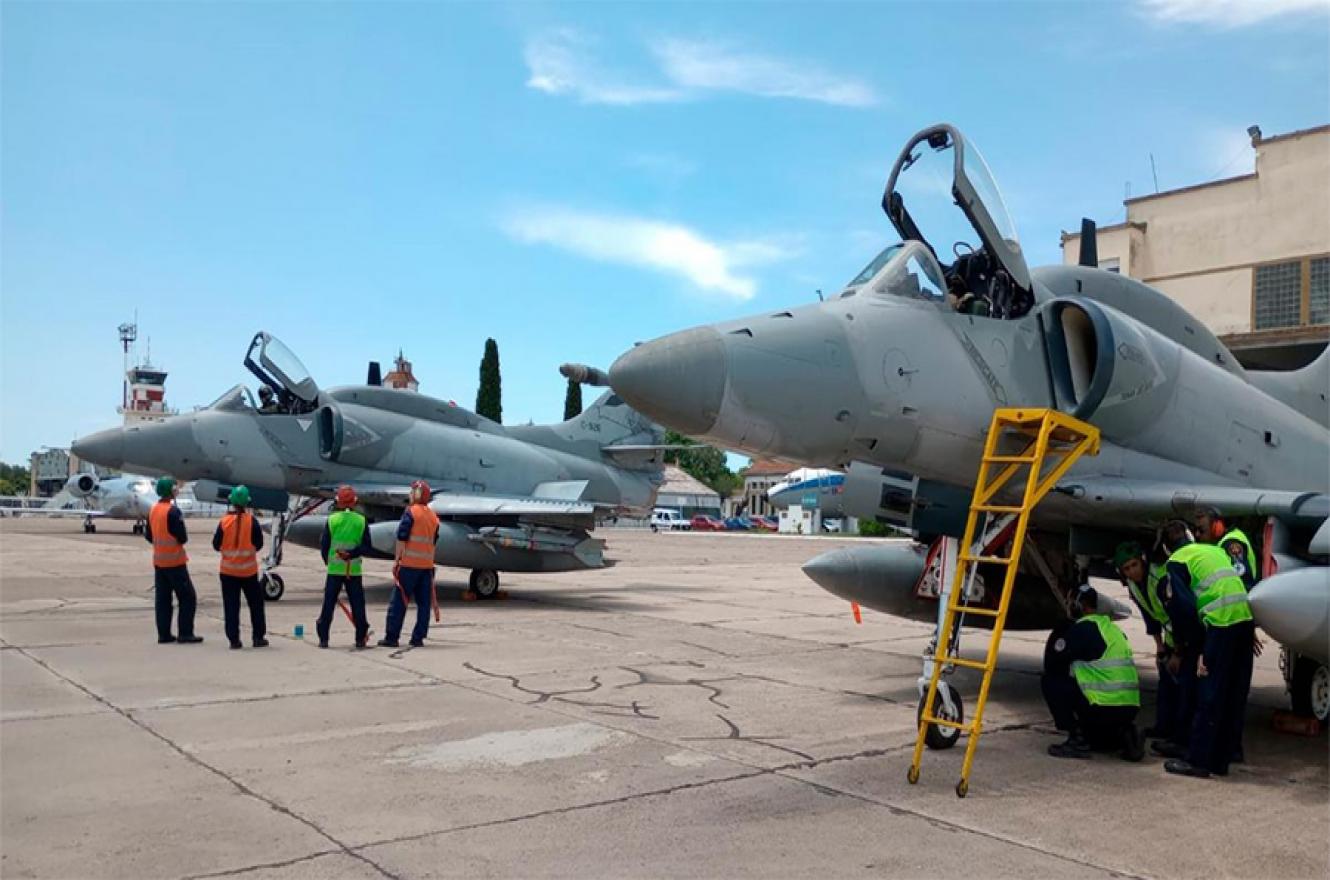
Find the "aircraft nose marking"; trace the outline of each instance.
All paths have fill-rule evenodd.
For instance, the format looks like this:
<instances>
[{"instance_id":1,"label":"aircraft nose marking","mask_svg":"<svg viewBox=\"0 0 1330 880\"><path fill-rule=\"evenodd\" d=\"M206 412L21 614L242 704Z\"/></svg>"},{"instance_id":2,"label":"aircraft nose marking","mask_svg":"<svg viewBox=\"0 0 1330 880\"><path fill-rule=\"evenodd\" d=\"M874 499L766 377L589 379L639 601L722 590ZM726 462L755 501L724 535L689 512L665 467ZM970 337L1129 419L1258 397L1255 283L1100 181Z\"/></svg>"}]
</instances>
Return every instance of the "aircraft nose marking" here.
<instances>
[{"instance_id":1,"label":"aircraft nose marking","mask_svg":"<svg viewBox=\"0 0 1330 880\"><path fill-rule=\"evenodd\" d=\"M725 344L717 331L708 326L675 334L642 344L620 356L610 368L610 381L614 390L635 409L684 434L704 434L716 423L724 393L727 375Z\"/></svg>"}]
</instances>

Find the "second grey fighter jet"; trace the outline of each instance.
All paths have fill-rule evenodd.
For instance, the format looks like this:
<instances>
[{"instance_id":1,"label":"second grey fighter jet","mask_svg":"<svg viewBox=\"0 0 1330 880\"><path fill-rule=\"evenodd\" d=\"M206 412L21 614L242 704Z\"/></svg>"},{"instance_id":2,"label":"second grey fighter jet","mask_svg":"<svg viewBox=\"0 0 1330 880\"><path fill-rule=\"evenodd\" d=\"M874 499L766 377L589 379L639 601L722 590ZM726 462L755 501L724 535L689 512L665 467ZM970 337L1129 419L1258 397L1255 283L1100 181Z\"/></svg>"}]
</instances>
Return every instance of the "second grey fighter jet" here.
<instances>
[{"instance_id":1,"label":"second grey fighter jet","mask_svg":"<svg viewBox=\"0 0 1330 880\"><path fill-rule=\"evenodd\" d=\"M1230 520L1251 517L1262 537L1265 575L1251 597L1259 624L1288 647L1295 702L1330 715L1330 674L1325 667L1330 590L1330 433L1327 429L1330 353L1298 372L1248 371L1203 324L1159 291L1126 277L1089 266L1027 268L1016 233L982 157L952 126L938 124L911 137L892 170L881 204L901 237L828 301L687 330L640 345L622 355L610 369L611 384L631 405L675 430L724 447L844 471L846 512L902 525L924 540L961 534L992 412L999 407L1054 407L1100 428L1101 454L1080 461L1036 510L1008 626L1049 629L1063 620L1066 595L1126 537L1152 538L1152 527L1203 505L1218 506ZM895 543L839 549L809 561L804 570L827 590L873 609L930 621L936 619L936 592L921 588L928 555L924 547Z\"/></svg>"},{"instance_id":2,"label":"second grey fighter jet","mask_svg":"<svg viewBox=\"0 0 1330 880\"><path fill-rule=\"evenodd\" d=\"M446 401L372 384L320 390L298 359L276 338L261 332L252 341L244 364L274 393L274 404L257 408L247 388L237 385L208 407L164 421L111 429L77 440L72 448L80 458L110 467L128 467L194 481L199 499L224 499L233 485L248 485L256 507L281 514L263 574L269 598L279 598L284 587L277 573L283 538L317 548L324 519L310 514L342 484L353 485L370 520L371 542L380 557L392 558L397 520L413 480L425 479L435 492L431 506L442 519L435 557L441 565L470 568L470 588L484 597L497 592L500 571L558 571L602 567L604 542L589 536L597 518L622 512L649 513L663 477L663 430L608 391L578 417L560 424L505 427ZM603 372L578 365L564 365L565 375L588 384L608 384ZM310 499L288 516L292 495Z\"/></svg>"}]
</instances>

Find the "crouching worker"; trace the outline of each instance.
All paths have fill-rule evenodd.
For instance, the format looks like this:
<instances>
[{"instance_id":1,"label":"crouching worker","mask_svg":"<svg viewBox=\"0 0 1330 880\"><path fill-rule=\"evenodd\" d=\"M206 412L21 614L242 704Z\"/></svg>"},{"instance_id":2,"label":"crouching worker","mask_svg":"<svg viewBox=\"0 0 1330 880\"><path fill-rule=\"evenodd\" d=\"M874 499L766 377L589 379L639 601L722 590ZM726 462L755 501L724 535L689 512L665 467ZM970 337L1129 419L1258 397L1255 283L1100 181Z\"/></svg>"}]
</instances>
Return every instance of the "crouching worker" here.
<instances>
[{"instance_id":1,"label":"crouching worker","mask_svg":"<svg viewBox=\"0 0 1330 880\"><path fill-rule=\"evenodd\" d=\"M253 647L258 648L269 646L266 637L265 598L259 583L258 551L263 547L263 534L257 518L248 512L251 494L245 485L232 488L228 499L233 508L221 520L213 536L212 545L221 555L219 570L224 610L224 629L232 649L242 649L240 634L240 598L243 593L250 614Z\"/></svg>"},{"instance_id":2,"label":"crouching worker","mask_svg":"<svg viewBox=\"0 0 1330 880\"><path fill-rule=\"evenodd\" d=\"M341 591L345 589L351 609L355 630L355 644L357 648L366 648L370 628L366 615L362 573L362 558L372 551L366 517L353 509L357 502L356 492L349 486L343 485L336 491L335 502L337 509L328 519L321 540L321 555L326 565L325 589L322 607L316 626L320 648L327 648L331 624Z\"/></svg>"},{"instance_id":3,"label":"crouching worker","mask_svg":"<svg viewBox=\"0 0 1330 880\"><path fill-rule=\"evenodd\" d=\"M1075 621L1052 636L1045 654L1045 666L1041 681L1044 697L1058 729L1069 734L1066 742L1048 747L1050 756L1065 758L1088 758L1092 750L1118 750L1123 760L1138 761L1143 757L1143 745L1134 722L1140 706L1139 681L1127 637L1110 617L1096 613L1098 597L1094 588L1082 586L1072 599L1070 611Z\"/></svg>"}]
</instances>

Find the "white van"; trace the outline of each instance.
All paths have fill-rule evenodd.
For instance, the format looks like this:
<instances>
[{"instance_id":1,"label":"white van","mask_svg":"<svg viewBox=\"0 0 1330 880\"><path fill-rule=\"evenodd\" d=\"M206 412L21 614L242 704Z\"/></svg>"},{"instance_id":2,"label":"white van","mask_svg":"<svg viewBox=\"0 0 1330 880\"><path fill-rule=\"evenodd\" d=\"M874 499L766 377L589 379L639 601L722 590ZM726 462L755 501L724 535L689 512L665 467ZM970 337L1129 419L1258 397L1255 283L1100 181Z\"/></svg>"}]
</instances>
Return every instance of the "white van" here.
<instances>
[{"instance_id":1,"label":"white van","mask_svg":"<svg viewBox=\"0 0 1330 880\"><path fill-rule=\"evenodd\" d=\"M683 518L679 511L665 508L655 508L652 513L650 527L653 532L661 529L672 530L688 530L690 526L689 521Z\"/></svg>"}]
</instances>

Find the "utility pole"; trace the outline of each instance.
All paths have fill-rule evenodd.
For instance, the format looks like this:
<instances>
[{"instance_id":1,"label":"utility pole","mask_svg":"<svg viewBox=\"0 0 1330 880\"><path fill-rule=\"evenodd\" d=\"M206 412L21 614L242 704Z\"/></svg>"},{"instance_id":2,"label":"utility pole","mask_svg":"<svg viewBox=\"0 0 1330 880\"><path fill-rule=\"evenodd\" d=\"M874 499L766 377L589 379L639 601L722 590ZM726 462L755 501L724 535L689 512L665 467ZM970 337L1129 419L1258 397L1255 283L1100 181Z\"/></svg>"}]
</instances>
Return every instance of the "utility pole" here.
<instances>
[{"instance_id":1,"label":"utility pole","mask_svg":"<svg viewBox=\"0 0 1330 880\"><path fill-rule=\"evenodd\" d=\"M123 354L122 387L122 408L127 409L129 404L128 397L128 372L130 364L129 354L132 344L137 340L137 317L136 312L134 321L129 323L122 323L118 328L119 338L122 344Z\"/></svg>"}]
</instances>

